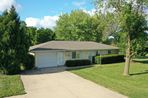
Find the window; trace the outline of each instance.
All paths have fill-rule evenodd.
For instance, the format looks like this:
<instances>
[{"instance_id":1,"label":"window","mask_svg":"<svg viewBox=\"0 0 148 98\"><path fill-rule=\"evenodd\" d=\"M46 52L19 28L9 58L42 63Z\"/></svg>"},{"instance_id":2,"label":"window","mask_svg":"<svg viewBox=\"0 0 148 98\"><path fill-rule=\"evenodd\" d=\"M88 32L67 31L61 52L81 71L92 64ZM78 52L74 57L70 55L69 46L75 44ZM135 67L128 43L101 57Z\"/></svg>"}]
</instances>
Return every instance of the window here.
<instances>
[{"instance_id":1,"label":"window","mask_svg":"<svg viewBox=\"0 0 148 98\"><path fill-rule=\"evenodd\" d=\"M80 53L78 52L76 52L76 58L80 58Z\"/></svg>"},{"instance_id":2,"label":"window","mask_svg":"<svg viewBox=\"0 0 148 98\"><path fill-rule=\"evenodd\" d=\"M111 54L111 50L108 50L108 54Z\"/></svg>"},{"instance_id":3,"label":"window","mask_svg":"<svg viewBox=\"0 0 148 98\"><path fill-rule=\"evenodd\" d=\"M72 59L75 59L76 57L76 52L72 52Z\"/></svg>"},{"instance_id":4,"label":"window","mask_svg":"<svg viewBox=\"0 0 148 98\"><path fill-rule=\"evenodd\" d=\"M102 51L97 50L99 51L96 51L96 56L99 56L101 52Z\"/></svg>"},{"instance_id":5,"label":"window","mask_svg":"<svg viewBox=\"0 0 148 98\"><path fill-rule=\"evenodd\" d=\"M72 53L72 59L76 59L80 58L80 52L79 51L75 51L73 52Z\"/></svg>"},{"instance_id":6,"label":"window","mask_svg":"<svg viewBox=\"0 0 148 98\"><path fill-rule=\"evenodd\" d=\"M71 52L65 52L65 59L70 59L71 57Z\"/></svg>"}]
</instances>

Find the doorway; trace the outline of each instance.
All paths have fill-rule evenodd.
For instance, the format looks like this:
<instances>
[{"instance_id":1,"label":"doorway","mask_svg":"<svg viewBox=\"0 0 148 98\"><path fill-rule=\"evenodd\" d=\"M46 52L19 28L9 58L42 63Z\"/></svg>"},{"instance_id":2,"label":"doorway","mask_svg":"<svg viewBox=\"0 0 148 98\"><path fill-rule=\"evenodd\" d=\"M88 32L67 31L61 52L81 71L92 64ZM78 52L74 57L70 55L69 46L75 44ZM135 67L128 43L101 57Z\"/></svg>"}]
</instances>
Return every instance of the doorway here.
<instances>
[{"instance_id":1,"label":"doorway","mask_svg":"<svg viewBox=\"0 0 148 98\"><path fill-rule=\"evenodd\" d=\"M57 52L57 64L60 65L64 65L64 52Z\"/></svg>"}]
</instances>

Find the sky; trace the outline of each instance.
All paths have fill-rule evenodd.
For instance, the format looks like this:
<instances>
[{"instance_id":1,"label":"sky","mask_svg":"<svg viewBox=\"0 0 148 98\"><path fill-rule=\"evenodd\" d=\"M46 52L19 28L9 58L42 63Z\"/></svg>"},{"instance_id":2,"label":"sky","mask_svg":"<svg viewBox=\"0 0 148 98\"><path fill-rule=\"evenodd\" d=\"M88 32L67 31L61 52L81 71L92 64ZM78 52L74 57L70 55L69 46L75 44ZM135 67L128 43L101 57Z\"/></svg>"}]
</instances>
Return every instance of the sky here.
<instances>
[{"instance_id":1,"label":"sky","mask_svg":"<svg viewBox=\"0 0 148 98\"><path fill-rule=\"evenodd\" d=\"M72 10L81 9L85 12L91 15L94 14L95 10L94 7L93 0L0 0L0 13L2 13L5 9L9 9L13 4L16 7L17 11L18 12L21 19L22 20L26 22L27 26L42 27L46 28L50 28L52 29L55 25L56 27L56 22L59 18L59 14L60 15L64 13L70 13Z\"/></svg>"}]
</instances>

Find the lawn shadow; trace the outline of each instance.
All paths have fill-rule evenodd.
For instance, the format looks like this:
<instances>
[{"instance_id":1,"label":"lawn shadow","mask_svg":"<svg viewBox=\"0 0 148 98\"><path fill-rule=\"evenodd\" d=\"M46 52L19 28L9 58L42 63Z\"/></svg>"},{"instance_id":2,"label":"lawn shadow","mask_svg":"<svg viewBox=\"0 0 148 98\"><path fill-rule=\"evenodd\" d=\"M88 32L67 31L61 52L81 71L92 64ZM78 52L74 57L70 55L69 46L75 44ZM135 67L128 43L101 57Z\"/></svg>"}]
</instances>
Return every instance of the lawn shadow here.
<instances>
[{"instance_id":1,"label":"lawn shadow","mask_svg":"<svg viewBox=\"0 0 148 98\"><path fill-rule=\"evenodd\" d=\"M133 62L141 63L146 64L148 64L148 60L139 61L133 60Z\"/></svg>"},{"instance_id":2,"label":"lawn shadow","mask_svg":"<svg viewBox=\"0 0 148 98\"><path fill-rule=\"evenodd\" d=\"M145 57L139 57L135 58L134 57L132 61L135 62L146 64L148 64L148 56L143 56Z\"/></svg>"},{"instance_id":3,"label":"lawn shadow","mask_svg":"<svg viewBox=\"0 0 148 98\"><path fill-rule=\"evenodd\" d=\"M130 74L131 76L135 75L139 75L148 74L148 70L144 70L144 72L139 72Z\"/></svg>"}]
</instances>

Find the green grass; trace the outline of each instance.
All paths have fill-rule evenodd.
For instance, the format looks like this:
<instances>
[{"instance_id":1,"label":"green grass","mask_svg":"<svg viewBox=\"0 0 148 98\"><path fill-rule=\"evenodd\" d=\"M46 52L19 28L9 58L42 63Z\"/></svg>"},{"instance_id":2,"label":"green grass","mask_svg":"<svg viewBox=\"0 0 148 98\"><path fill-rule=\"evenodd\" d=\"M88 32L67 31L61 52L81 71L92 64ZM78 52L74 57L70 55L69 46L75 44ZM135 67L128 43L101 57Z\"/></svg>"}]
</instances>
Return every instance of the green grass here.
<instances>
[{"instance_id":1,"label":"green grass","mask_svg":"<svg viewBox=\"0 0 148 98\"><path fill-rule=\"evenodd\" d=\"M0 75L0 98L2 98L8 96L16 95L23 94L25 93L22 81L21 80L19 75Z\"/></svg>"},{"instance_id":2,"label":"green grass","mask_svg":"<svg viewBox=\"0 0 148 98\"><path fill-rule=\"evenodd\" d=\"M138 57L133 59L133 61L137 62L146 63L148 64L148 56L144 56L146 57Z\"/></svg>"},{"instance_id":3,"label":"green grass","mask_svg":"<svg viewBox=\"0 0 148 98\"><path fill-rule=\"evenodd\" d=\"M123 76L124 63L109 64L87 68L82 69L72 70L70 71L84 78L92 81L96 83L104 86L105 87L120 93L124 95L129 96L131 98L148 98L148 63L138 63L136 62L131 64L130 73L132 75L128 76Z\"/></svg>"}]
</instances>

